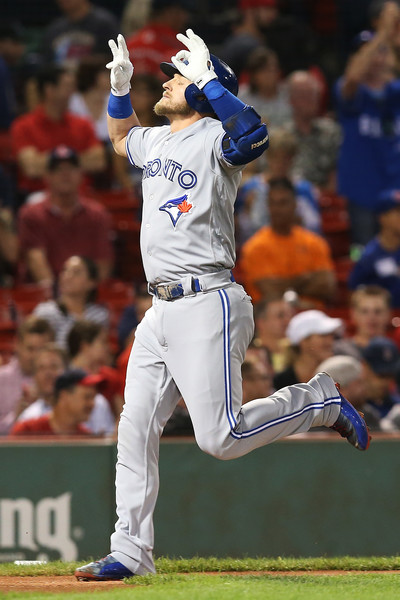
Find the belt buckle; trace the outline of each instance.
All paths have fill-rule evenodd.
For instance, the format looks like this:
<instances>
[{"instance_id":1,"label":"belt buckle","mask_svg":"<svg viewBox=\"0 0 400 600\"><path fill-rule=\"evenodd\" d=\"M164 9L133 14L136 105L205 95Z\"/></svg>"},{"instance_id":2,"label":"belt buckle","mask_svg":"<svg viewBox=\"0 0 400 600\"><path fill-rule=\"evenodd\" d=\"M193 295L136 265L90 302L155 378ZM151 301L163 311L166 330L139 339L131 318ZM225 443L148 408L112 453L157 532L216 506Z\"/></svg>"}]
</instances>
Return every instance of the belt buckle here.
<instances>
[{"instance_id":1,"label":"belt buckle","mask_svg":"<svg viewBox=\"0 0 400 600\"><path fill-rule=\"evenodd\" d=\"M158 298L165 300L172 300L176 298L184 295L183 285L180 283L176 284L161 286L157 286L156 290Z\"/></svg>"},{"instance_id":2,"label":"belt buckle","mask_svg":"<svg viewBox=\"0 0 400 600\"><path fill-rule=\"evenodd\" d=\"M167 286L156 286L155 290L158 298L164 300L168 300L170 299Z\"/></svg>"}]
</instances>

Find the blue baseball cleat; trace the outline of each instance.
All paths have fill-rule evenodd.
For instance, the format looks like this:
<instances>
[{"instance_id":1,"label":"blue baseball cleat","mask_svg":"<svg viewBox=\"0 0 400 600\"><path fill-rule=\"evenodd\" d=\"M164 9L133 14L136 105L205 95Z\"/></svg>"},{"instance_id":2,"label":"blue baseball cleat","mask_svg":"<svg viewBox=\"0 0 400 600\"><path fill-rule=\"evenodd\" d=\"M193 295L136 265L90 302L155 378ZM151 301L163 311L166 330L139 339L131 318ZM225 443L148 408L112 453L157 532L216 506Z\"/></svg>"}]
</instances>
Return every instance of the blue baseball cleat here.
<instances>
[{"instance_id":1,"label":"blue baseball cleat","mask_svg":"<svg viewBox=\"0 0 400 600\"><path fill-rule=\"evenodd\" d=\"M88 581L93 580L100 581L105 580L120 580L134 576L132 572L110 555L109 555L97 561L95 561L76 569L74 574L77 579L83 581Z\"/></svg>"},{"instance_id":2,"label":"blue baseball cleat","mask_svg":"<svg viewBox=\"0 0 400 600\"><path fill-rule=\"evenodd\" d=\"M364 420L362 413L359 413L352 405L339 391L339 393L341 400L340 414L337 420L330 428L337 432L359 450L364 451L368 449L371 438L368 428ZM339 389L339 387L336 383L336 387Z\"/></svg>"}]
</instances>

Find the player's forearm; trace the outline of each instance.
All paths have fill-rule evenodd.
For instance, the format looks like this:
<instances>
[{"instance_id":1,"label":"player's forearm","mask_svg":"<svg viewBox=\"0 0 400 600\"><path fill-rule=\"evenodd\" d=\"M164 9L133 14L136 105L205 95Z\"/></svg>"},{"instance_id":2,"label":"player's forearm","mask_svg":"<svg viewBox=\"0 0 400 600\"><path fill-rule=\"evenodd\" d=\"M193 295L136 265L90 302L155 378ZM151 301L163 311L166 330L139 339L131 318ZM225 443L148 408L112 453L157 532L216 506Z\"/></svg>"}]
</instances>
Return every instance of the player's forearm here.
<instances>
[{"instance_id":1,"label":"player's forearm","mask_svg":"<svg viewBox=\"0 0 400 600\"><path fill-rule=\"evenodd\" d=\"M342 94L344 98L349 98L355 95L368 69L372 59L378 47L382 42L382 36L376 36L372 41L366 44L351 58L345 71L342 87Z\"/></svg>"},{"instance_id":2,"label":"player's forearm","mask_svg":"<svg viewBox=\"0 0 400 600\"><path fill-rule=\"evenodd\" d=\"M111 92L108 108L107 120L109 137L117 154L122 156L126 156L125 141L127 135L132 127L139 126L141 125L132 107L129 94L125 96L114 96Z\"/></svg>"}]
</instances>

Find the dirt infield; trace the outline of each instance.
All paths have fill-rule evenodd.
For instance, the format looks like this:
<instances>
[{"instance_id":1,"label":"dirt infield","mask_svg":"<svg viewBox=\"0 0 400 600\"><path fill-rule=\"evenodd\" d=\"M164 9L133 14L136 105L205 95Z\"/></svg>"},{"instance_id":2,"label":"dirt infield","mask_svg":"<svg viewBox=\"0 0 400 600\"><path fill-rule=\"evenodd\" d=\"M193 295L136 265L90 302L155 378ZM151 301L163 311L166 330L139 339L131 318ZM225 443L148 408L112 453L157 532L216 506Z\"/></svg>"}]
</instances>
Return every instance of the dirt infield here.
<instances>
[{"instance_id":1,"label":"dirt infield","mask_svg":"<svg viewBox=\"0 0 400 600\"><path fill-rule=\"evenodd\" d=\"M114 588L124 587L126 585L121 581L87 582L79 581L73 576L0 576L0 592L7 592L26 591L39 592L43 591L52 592L76 592L101 590L105 591ZM221 575L240 576L249 575L298 576L302 576L306 575L311 576L326 575L335 576L366 573L374 574L399 573L399 570L375 571L357 571L335 570L316 570L308 571L255 571L233 572L209 572L203 574L212 575Z\"/></svg>"}]
</instances>

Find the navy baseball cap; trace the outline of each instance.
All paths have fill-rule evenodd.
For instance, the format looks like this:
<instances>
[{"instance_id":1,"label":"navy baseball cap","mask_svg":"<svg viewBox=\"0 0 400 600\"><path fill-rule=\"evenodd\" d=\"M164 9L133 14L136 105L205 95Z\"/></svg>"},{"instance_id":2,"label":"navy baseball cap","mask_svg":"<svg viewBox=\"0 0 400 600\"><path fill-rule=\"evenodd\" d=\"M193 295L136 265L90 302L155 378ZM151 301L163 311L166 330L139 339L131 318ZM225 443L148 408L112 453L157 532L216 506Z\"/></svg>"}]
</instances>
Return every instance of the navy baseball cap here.
<instances>
[{"instance_id":1,"label":"navy baseball cap","mask_svg":"<svg viewBox=\"0 0 400 600\"><path fill-rule=\"evenodd\" d=\"M64 145L60 145L52 149L49 157L48 164L48 170L54 170L60 163L64 162L68 162L76 166L79 166L79 161L78 154L71 148Z\"/></svg>"},{"instance_id":2,"label":"navy baseball cap","mask_svg":"<svg viewBox=\"0 0 400 600\"><path fill-rule=\"evenodd\" d=\"M378 204L375 211L379 214L386 212L395 208L400 208L400 189L389 189L381 192L378 197Z\"/></svg>"},{"instance_id":3,"label":"navy baseball cap","mask_svg":"<svg viewBox=\"0 0 400 600\"><path fill-rule=\"evenodd\" d=\"M104 377L99 374L90 374L82 369L69 369L64 372L58 376L55 382L55 393L57 394L63 390L70 389L76 385L91 386L97 386L104 381Z\"/></svg>"},{"instance_id":4,"label":"navy baseball cap","mask_svg":"<svg viewBox=\"0 0 400 600\"><path fill-rule=\"evenodd\" d=\"M378 375L387 376L394 375L400 367L400 353L395 343L389 338L379 336L371 339L368 345L361 352L363 358L373 371Z\"/></svg>"}]
</instances>

